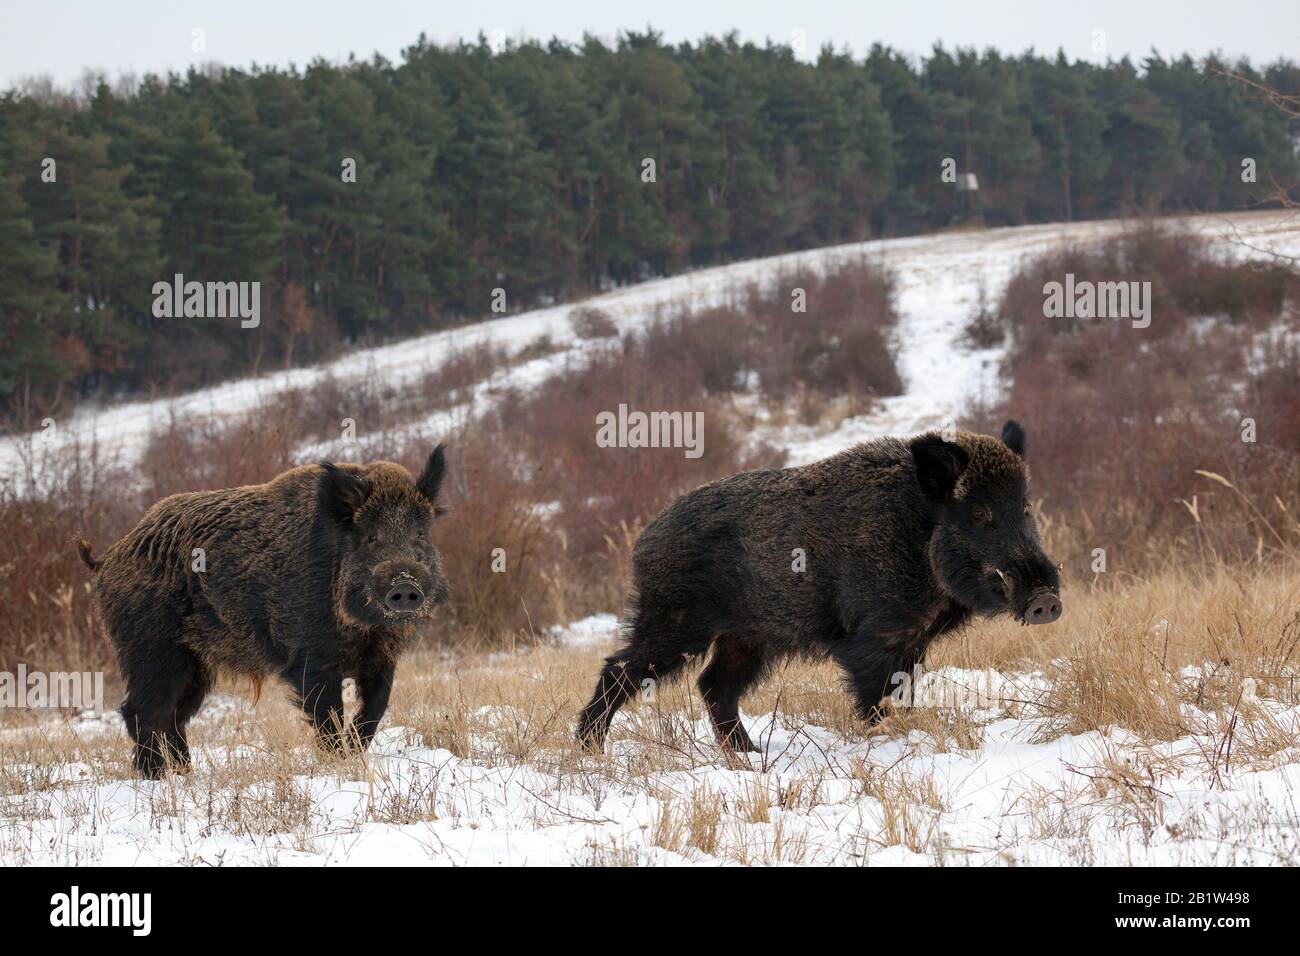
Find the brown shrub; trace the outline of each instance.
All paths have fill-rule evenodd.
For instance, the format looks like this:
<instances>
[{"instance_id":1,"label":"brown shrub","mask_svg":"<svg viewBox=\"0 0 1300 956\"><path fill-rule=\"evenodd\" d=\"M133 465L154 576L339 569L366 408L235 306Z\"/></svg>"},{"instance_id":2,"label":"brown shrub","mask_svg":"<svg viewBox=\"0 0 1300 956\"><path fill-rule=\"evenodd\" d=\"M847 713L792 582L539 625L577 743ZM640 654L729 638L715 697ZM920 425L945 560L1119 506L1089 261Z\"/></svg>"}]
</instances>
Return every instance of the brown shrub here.
<instances>
[{"instance_id":1,"label":"brown shrub","mask_svg":"<svg viewBox=\"0 0 1300 956\"><path fill-rule=\"evenodd\" d=\"M557 622L560 600L547 573L556 558L540 503L547 495L545 479L530 464L509 453L492 432L467 427L455 435L445 437L450 449L449 478L443 489L448 512L435 526L434 539L443 557L452 596L447 613L436 618L431 637L440 643L486 647L508 646L533 639ZM419 462L423 443L414 443L397 459L411 467Z\"/></svg>"},{"instance_id":2,"label":"brown shrub","mask_svg":"<svg viewBox=\"0 0 1300 956\"><path fill-rule=\"evenodd\" d=\"M618 336L618 331L617 327L607 313L600 309L592 306L577 306L570 313L569 322L574 335L581 339L594 339Z\"/></svg>"},{"instance_id":3,"label":"brown shrub","mask_svg":"<svg viewBox=\"0 0 1300 956\"><path fill-rule=\"evenodd\" d=\"M857 259L841 262L824 275L799 270L777 283L785 292L766 296L752 288L745 307L760 320L754 333L760 340L757 366L760 388L766 397L783 400L805 385L833 397L853 395L868 401L901 392L902 387L888 343L889 333L897 317L892 308L893 282L866 261ZM807 299L807 313L791 312L791 289L804 288Z\"/></svg>"},{"instance_id":4,"label":"brown shrub","mask_svg":"<svg viewBox=\"0 0 1300 956\"><path fill-rule=\"evenodd\" d=\"M823 275L808 269L793 270L769 284L751 284L735 304L712 310L690 320L680 336L686 346L710 352L711 377L706 383L714 392L735 390L738 378L750 370L756 373L758 391L769 400L784 401L804 387L832 397L855 395L867 402L902 391L887 339L897 317L892 308L893 281L864 259L848 259L834 265ZM795 290L803 290L806 312L794 311Z\"/></svg>"},{"instance_id":5,"label":"brown shrub","mask_svg":"<svg viewBox=\"0 0 1300 956\"><path fill-rule=\"evenodd\" d=\"M1031 435L1030 459L1037 491L1056 520L1057 540L1078 570L1089 570L1093 548L1106 548L1110 571L1140 572L1178 560L1262 558L1300 546L1300 528L1294 521L1300 484L1300 384L1297 380L1297 328L1291 306L1300 291L1300 276L1282 266L1226 262L1197 239L1147 228L1090 248L1054 253L1029 264L1009 284L999 310L1014 333L1007 363L1010 385L1004 403L980 417L979 427L990 430L1008 416L1021 418ZM1079 281L1151 281L1152 320L1149 329L1134 329L1128 319L1044 318L1044 283L1063 280L1068 271ZM1255 421L1256 442L1242 441L1247 417Z\"/></svg>"},{"instance_id":6,"label":"brown shrub","mask_svg":"<svg viewBox=\"0 0 1300 956\"><path fill-rule=\"evenodd\" d=\"M610 555L610 539L621 525L643 525L679 493L723 475L779 462L772 450L746 448L723 401L710 395L701 383L703 372L688 360L666 368L646 361L646 342L631 339L599 351L571 375L552 378L529 395L509 395L492 417L493 427L503 436L502 447L516 447L546 480L548 498L537 501L554 512L550 523L565 563L573 567L575 582L597 602L586 610L615 610L622 580L609 580L601 568ZM598 413L617 413L620 403L632 411L665 411L704 415L703 455L692 460L679 448L601 448L596 443Z\"/></svg>"},{"instance_id":7,"label":"brown shrub","mask_svg":"<svg viewBox=\"0 0 1300 956\"><path fill-rule=\"evenodd\" d=\"M426 412L433 408L446 408L466 400L469 389L492 376L498 370L511 364L503 347L491 344L479 344L469 348L456 351L437 368L422 376L414 388L394 397L409 403L416 399L420 408Z\"/></svg>"}]
</instances>

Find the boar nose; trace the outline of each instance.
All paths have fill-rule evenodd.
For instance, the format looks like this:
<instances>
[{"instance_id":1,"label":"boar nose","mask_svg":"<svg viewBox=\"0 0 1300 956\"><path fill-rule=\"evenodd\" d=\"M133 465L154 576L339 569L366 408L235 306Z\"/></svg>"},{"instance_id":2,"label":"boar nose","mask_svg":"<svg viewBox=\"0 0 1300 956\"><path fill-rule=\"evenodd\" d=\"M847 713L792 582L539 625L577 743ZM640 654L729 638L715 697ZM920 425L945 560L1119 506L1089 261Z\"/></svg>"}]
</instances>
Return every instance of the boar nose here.
<instances>
[{"instance_id":1,"label":"boar nose","mask_svg":"<svg viewBox=\"0 0 1300 956\"><path fill-rule=\"evenodd\" d=\"M413 581L400 581L392 587L386 596L385 603L390 610L399 613L409 613L417 611L424 601L424 593Z\"/></svg>"},{"instance_id":2,"label":"boar nose","mask_svg":"<svg viewBox=\"0 0 1300 956\"><path fill-rule=\"evenodd\" d=\"M1062 606L1059 597L1050 591L1040 591L1032 597L1024 612L1024 620L1030 624L1045 624L1054 622L1061 616Z\"/></svg>"}]
</instances>

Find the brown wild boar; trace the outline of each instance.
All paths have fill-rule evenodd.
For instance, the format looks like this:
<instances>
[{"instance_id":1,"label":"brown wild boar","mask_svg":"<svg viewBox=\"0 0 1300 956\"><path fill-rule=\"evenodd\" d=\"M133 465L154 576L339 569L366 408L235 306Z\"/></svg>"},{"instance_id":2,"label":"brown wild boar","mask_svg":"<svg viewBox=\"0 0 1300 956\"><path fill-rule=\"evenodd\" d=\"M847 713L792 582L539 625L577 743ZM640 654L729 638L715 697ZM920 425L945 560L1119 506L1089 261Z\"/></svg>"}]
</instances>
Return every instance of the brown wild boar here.
<instances>
[{"instance_id":1,"label":"brown wild boar","mask_svg":"<svg viewBox=\"0 0 1300 956\"><path fill-rule=\"evenodd\" d=\"M258 683L272 674L286 682L327 748L344 748L349 735L343 724L342 680L353 677L363 700L352 732L363 747L369 744L386 709L399 656L414 642L418 628L449 597L439 554L429 539L446 462L442 445L436 447L415 481L402 466L382 461L362 465L321 463L289 470L266 484L174 495L159 502L97 561L84 539L78 545L83 559L96 575L95 594L128 688L121 711L134 744L133 765L142 776L159 777L169 765L189 767L185 728L220 673L248 676Z\"/></svg>"},{"instance_id":2,"label":"brown wild boar","mask_svg":"<svg viewBox=\"0 0 1300 956\"><path fill-rule=\"evenodd\" d=\"M1061 616L1058 569L1044 554L1028 502L1024 430L1008 420L999 439L961 432L951 442L932 432L909 440L885 439L864 443L808 466L736 474L686 493L661 513L642 533L633 552L633 593L625 623L626 645L607 659L592 698L579 719L577 738L589 748L600 749L613 714L647 679L662 680L678 673L686 661L713 651L697 682L721 745L738 750L756 750L739 718L738 701L773 661L789 655L829 656L842 667L862 718L873 720L895 674L912 672L933 640L966 624L973 616L1008 614L1025 623L1049 623Z\"/></svg>"}]
</instances>

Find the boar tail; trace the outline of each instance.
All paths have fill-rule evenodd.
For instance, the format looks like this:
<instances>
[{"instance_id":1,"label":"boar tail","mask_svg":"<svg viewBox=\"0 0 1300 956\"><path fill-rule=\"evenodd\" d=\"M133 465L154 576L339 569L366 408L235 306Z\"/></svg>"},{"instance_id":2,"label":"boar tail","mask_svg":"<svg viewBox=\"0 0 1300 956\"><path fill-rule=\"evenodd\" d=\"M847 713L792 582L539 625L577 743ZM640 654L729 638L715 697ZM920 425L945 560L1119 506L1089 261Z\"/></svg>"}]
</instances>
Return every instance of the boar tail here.
<instances>
[{"instance_id":1,"label":"boar tail","mask_svg":"<svg viewBox=\"0 0 1300 956\"><path fill-rule=\"evenodd\" d=\"M78 552L82 560L93 574L99 570L101 562L94 557L90 543L84 538L79 537L76 542Z\"/></svg>"}]
</instances>

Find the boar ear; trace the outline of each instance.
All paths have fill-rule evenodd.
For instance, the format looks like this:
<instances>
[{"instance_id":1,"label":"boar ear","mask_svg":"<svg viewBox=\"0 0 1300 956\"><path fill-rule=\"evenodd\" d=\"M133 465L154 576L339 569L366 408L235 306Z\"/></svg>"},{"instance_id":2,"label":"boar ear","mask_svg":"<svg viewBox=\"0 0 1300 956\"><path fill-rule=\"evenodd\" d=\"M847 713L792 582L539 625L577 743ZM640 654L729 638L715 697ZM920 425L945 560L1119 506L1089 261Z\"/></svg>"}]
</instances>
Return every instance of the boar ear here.
<instances>
[{"instance_id":1,"label":"boar ear","mask_svg":"<svg viewBox=\"0 0 1300 956\"><path fill-rule=\"evenodd\" d=\"M1026 434L1022 426L1016 420L1007 420L1003 427L1001 435L1002 442L1016 454L1024 460L1026 452Z\"/></svg>"},{"instance_id":2,"label":"boar ear","mask_svg":"<svg viewBox=\"0 0 1300 956\"><path fill-rule=\"evenodd\" d=\"M429 503L434 506L435 512L440 512L438 497L441 484L443 480L446 468L444 446L440 442L431 453L420 476L416 480L416 488Z\"/></svg>"},{"instance_id":3,"label":"boar ear","mask_svg":"<svg viewBox=\"0 0 1300 956\"><path fill-rule=\"evenodd\" d=\"M327 513L342 521L351 522L359 509L364 505L372 490L372 484L368 479L339 468L330 462L322 460L319 464L323 470L318 490L320 504Z\"/></svg>"},{"instance_id":4,"label":"boar ear","mask_svg":"<svg viewBox=\"0 0 1300 956\"><path fill-rule=\"evenodd\" d=\"M969 458L966 452L958 445L943 440L941 436L932 433L917 437L909 445L916 471L917 482L926 498L935 502L942 502L950 496L957 480L968 464Z\"/></svg>"}]
</instances>

